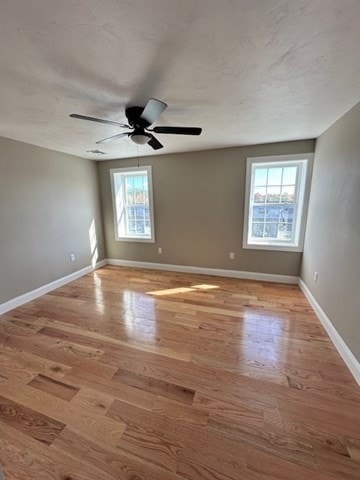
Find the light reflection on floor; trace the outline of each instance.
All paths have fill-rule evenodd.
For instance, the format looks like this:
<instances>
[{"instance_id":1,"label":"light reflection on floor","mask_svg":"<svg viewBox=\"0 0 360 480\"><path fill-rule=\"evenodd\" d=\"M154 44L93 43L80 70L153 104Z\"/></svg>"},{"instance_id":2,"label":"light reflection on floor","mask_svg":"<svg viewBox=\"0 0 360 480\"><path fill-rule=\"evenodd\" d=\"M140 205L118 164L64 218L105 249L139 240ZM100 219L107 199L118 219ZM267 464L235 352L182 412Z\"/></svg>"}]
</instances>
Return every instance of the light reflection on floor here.
<instances>
[{"instance_id":1,"label":"light reflection on floor","mask_svg":"<svg viewBox=\"0 0 360 480\"><path fill-rule=\"evenodd\" d=\"M95 272L94 271L95 290L94 288L95 297L95 301L96 309L98 313L103 315L105 312L104 296L103 295L102 280L100 276Z\"/></svg>"},{"instance_id":2,"label":"light reflection on floor","mask_svg":"<svg viewBox=\"0 0 360 480\"><path fill-rule=\"evenodd\" d=\"M133 291L124 290L123 295L123 312L122 319L127 333L130 338L144 342L145 338L147 342L157 343L157 326L155 306L155 299ZM146 325L145 327L140 320L144 315L144 311L146 316ZM149 323L151 324L151 328L149 328Z\"/></svg>"},{"instance_id":3,"label":"light reflection on floor","mask_svg":"<svg viewBox=\"0 0 360 480\"><path fill-rule=\"evenodd\" d=\"M284 319L271 315L272 316L263 315L258 312L244 310L243 321L238 325L241 330L241 352L238 353L245 359L262 360L269 360L276 363L284 360L284 354L287 350L288 339L284 332ZM258 340L263 333L267 338L267 342L252 342L251 339L255 332ZM272 341L269 341L269 335Z\"/></svg>"}]
</instances>

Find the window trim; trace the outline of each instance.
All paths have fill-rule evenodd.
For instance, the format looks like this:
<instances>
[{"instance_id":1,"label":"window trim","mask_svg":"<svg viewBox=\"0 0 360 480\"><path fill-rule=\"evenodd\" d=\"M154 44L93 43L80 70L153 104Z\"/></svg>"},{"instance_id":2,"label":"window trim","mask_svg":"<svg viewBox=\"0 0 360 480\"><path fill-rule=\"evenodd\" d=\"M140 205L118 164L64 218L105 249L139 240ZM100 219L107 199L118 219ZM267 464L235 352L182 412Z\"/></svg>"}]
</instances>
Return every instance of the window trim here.
<instances>
[{"instance_id":1,"label":"window trim","mask_svg":"<svg viewBox=\"0 0 360 480\"><path fill-rule=\"evenodd\" d=\"M113 211L114 233L116 241L132 242L151 243L155 243L155 233L154 216L153 195L152 172L152 165L148 165L144 166L125 167L110 169L111 190ZM117 212L115 198L115 176L114 174L118 173L137 172L146 171L148 179L149 207L150 217L151 233L151 237L147 238L124 236L119 237L118 235Z\"/></svg>"},{"instance_id":2,"label":"window trim","mask_svg":"<svg viewBox=\"0 0 360 480\"><path fill-rule=\"evenodd\" d=\"M314 154L312 153L305 153L303 154L283 155L256 157L248 157L246 164L246 177L244 209L243 238L243 248L246 249L294 252L302 252L304 244L306 223L309 201L310 188ZM296 163L305 160L307 161L305 168L302 168L302 176L303 188L298 191L298 195L297 202L301 209L299 223L297 223L298 232L296 236L297 244L262 244L248 243L248 234L249 224L251 184L252 172L252 166L255 164L264 164L277 162L286 163ZM299 215L297 210L296 215Z\"/></svg>"}]
</instances>

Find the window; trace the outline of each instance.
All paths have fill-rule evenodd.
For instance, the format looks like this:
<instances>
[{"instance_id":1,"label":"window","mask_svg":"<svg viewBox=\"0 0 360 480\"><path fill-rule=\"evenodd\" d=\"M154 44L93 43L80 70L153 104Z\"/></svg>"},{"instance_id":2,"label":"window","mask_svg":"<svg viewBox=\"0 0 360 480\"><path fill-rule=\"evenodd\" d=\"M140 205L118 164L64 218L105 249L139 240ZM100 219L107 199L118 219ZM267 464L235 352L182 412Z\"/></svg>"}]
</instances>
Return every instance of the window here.
<instances>
[{"instance_id":1,"label":"window","mask_svg":"<svg viewBox=\"0 0 360 480\"><path fill-rule=\"evenodd\" d=\"M151 166L146 167L110 169L110 173L111 177L116 240L150 242L154 242L153 202L152 195L152 185Z\"/></svg>"},{"instance_id":2,"label":"window","mask_svg":"<svg viewBox=\"0 0 360 480\"><path fill-rule=\"evenodd\" d=\"M298 155L271 157L248 158L247 163L245 214L243 248L294 251L302 251L304 236L305 221L308 198L311 169L310 165L313 155Z\"/></svg>"}]
</instances>

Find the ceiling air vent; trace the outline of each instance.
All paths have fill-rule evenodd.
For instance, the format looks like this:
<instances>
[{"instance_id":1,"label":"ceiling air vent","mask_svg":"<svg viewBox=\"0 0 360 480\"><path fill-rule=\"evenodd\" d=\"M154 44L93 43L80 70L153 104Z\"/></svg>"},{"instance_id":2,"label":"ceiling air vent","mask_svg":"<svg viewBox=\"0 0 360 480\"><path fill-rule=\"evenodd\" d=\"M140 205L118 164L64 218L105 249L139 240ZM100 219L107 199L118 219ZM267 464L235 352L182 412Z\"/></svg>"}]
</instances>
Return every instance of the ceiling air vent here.
<instances>
[{"instance_id":1,"label":"ceiling air vent","mask_svg":"<svg viewBox=\"0 0 360 480\"><path fill-rule=\"evenodd\" d=\"M93 150L87 150L86 153L88 153L100 155L105 155L106 153L97 149Z\"/></svg>"}]
</instances>

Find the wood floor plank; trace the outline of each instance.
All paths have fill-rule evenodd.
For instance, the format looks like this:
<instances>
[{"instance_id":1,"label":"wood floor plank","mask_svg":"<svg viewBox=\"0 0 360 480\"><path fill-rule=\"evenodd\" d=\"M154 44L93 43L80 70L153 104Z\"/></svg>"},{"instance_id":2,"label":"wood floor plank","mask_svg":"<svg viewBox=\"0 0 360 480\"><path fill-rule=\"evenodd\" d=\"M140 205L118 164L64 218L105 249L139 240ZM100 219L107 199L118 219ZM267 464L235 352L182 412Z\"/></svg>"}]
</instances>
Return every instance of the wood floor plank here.
<instances>
[{"instance_id":1,"label":"wood floor plank","mask_svg":"<svg viewBox=\"0 0 360 480\"><path fill-rule=\"evenodd\" d=\"M343 401L343 405L346 406L346 410L340 410L335 413L336 405L331 403L327 404L324 400L316 406L317 405L309 405L296 400L284 402L283 400L279 400L279 410L281 414L288 417L297 419L302 418L306 419L306 422L315 425L322 425L335 434L357 437L360 431L360 417L358 413L360 404L356 406ZM329 412L333 412L333 414L329 414Z\"/></svg>"},{"instance_id":2,"label":"wood floor plank","mask_svg":"<svg viewBox=\"0 0 360 480\"><path fill-rule=\"evenodd\" d=\"M198 425L205 426L208 422L209 413L206 411L196 408L196 406L187 405L174 400L159 396L153 404L152 411L156 413L167 417L183 423L189 423L193 425Z\"/></svg>"},{"instance_id":3,"label":"wood floor plank","mask_svg":"<svg viewBox=\"0 0 360 480\"><path fill-rule=\"evenodd\" d=\"M128 426L118 444L117 443L118 448L148 462L158 466L164 469L175 473L177 470L179 455L183 447L182 443L175 441L166 434L162 434L156 431L147 429L139 426Z\"/></svg>"},{"instance_id":4,"label":"wood floor plank","mask_svg":"<svg viewBox=\"0 0 360 480\"><path fill-rule=\"evenodd\" d=\"M287 377L290 388L305 391L313 395L328 398L330 397L337 401L339 398L343 398L344 401L354 403L354 407L358 406L358 390L350 386L324 381L324 379L319 379L315 382L314 379L296 379L295 375Z\"/></svg>"},{"instance_id":5,"label":"wood floor plank","mask_svg":"<svg viewBox=\"0 0 360 480\"><path fill-rule=\"evenodd\" d=\"M188 480L353 480L360 478L360 390L298 286L131 268L107 266L32 301L0 317L0 464L4 467L6 480Z\"/></svg>"},{"instance_id":6,"label":"wood floor plank","mask_svg":"<svg viewBox=\"0 0 360 480\"><path fill-rule=\"evenodd\" d=\"M347 443L344 436L335 435L330 431L328 429L326 425L320 424L315 424L311 422L307 422L303 416L291 417L285 415L281 415L277 408L272 410L264 412L265 422L265 429L267 425L282 429L286 435L289 435L315 447L324 448L344 456L350 456L347 446Z\"/></svg>"},{"instance_id":7,"label":"wood floor plank","mask_svg":"<svg viewBox=\"0 0 360 480\"><path fill-rule=\"evenodd\" d=\"M0 457L6 480L97 480L100 478L103 480L118 480L119 477L112 476L103 471L98 469L93 465L90 467L79 457L75 459L68 455L64 451L60 452L53 450L47 446L5 425L0 422Z\"/></svg>"},{"instance_id":8,"label":"wood floor plank","mask_svg":"<svg viewBox=\"0 0 360 480\"><path fill-rule=\"evenodd\" d=\"M39 333L26 335L26 336L14 329L10 332L8 328L6 333L0 332L0 345L7 347L19 349L24 351L55 362L63 363L69 367L74 366L79 366L85 369L89 369L96 371L105 376L111 377L117 369L113 368L97 361L103 352L94 349L69 342L64 342L56 339L52 339Z\"/></svg>"},{"instance_id":9,"label":"wood floor plank","mask_svg":"<svg viewBox=\"0 0 360 480\"><path fill-rule=\"evenodd\" d=\"M27 383L33 379L38 374L35 370L24 367L21 363L8 357L10 356L5 355L0 351L0 375L4 378L15 378L22 382Z\"/></svg>"},{"instance_id":10,"label":"wood floor plank","mask_svg":"<svg viewBox=\"0 0 360 480\"><path fill-rule=\"evenodd\" d=\"M244 473L245 468L240 468L224 466L223 462L219 461L214 462L214 457L210 457L202 453L198 454L196 459L182 459L180 460L177 473L183 478L190 480L236 480L239 478L246 480Z\"/></svg>"},{"instance_id":11,"label":"wood floor plank","mask_svg":"<svg viewBox=\"0 0 360 480\"><path fill-rule=\"evenodd\" d=\"M316 450L316 455L318 468L323 472L328 474L331 478L344 478L350 480L359 480L360 467L359 463L353 457L349 457L337 454L335 454L327 449L323 448Z\"/></svg>"},{"instance_id":12,"label":"wood floor plank","mask_svg":"<svg viewBox=\"0 0 360 480\"><path fill-rule=\"evenodd\" d=\"M66 427L62 434L51 447L52 450L57 451L60 455L64 452L75 459L80 458L88 465L96 468L100 471L112 476L114 478L124 480L183 480L182 478L151 463L137 457L116 447L110 449L106 449L100 444L92 442Z\"/></svg>"},{"instance_id":13,"label":"wood floor plank","mask_svg":"<svg viewBox=\"0 0 360 480\"><path fill-rule=\"evenodd\" d=\"M347 448L349 455L351 458L351 459L360 464L360 448L355 447L351 446L348 446Z\"/></svg>"},{"instance_id":14,"label":"wood floor plank","mask_svg":"<svg viewBox=\"0 0 360 480\"><path fill-rule=\"evenodd\" d=\"M100 441L107 445L115 445L121 438L126 426L123 422L104 417L93 412L89 412L79 407L52 395L26 385L20 385L15 383L7 382L2 384L1 389L1 394L8 400L16 401L21 405L41 413L61 423L68 425L72 425L75 430L81 432L85 436L96 441Z\"/></svg>"},{"instance_id":15,"label":"wood floor plank","mask_svg":"<svg viewBox=\"0 0 360 480\"><path fill-rule=\"evenodd\" d=\"M110 406L113 402L115 398L107 393L91 388L82 387L76 395L72 398L71 403L87 410L92 411L96 413L105 415L106 412Z\"/></svg>"},{"instance_id":16,"label":"wood floor plank","mask_svg":"<svg viewBox=\"0 0 360 480\"><path fill-rule=\"evenodd\" d=\"M47 445L50 445L64 428L65 424L55 420L9 399L0 396L0 422L10 426L15 429Z\"/></svg>"},{"instance_id":17,"label":"wood floor plank","mask_svg":"<svg viewBox=\"0 0 360 480\"><path fill-rule=\"evenodd\" d=\"M181 453L177 473L190 480L206 479L227 480L231 480L246 479L246 448L238 445L226 443L222 444L215 441L213 437L204 435L200 441L196 438L190 439L188 444Z\"/></svg>"},{"instance_id":18,"label":"wood floor plank","mask_svg":"<svg viewBox=\"0 0 360 480\"><path fill-rule=\"evenodd\" d=\"M123 345L137 350L154 353L158 355L162 355L166 357L175 358L186 361L190 361L190 354L181 352L181 351L171 348L162 346L161 345L129 340L125 341L120 339L114 339L90 332L86 332L86 336L94 339L100 341L114 345ZM90 341L84 338L84 331L82 335L75 333L71 335L60 332L55 330L64 330L64 328L58 329L60 328L55 329L50 327L45 327L40 330L40 333L57 338L61 338L67 340L72 337L76 343L76 339L80 340L77 344L90 344Z\"/></svg>"},{"instance_id":19,"label":"wood floor plank","mask_svg":"<svg viewBox=\"0 0 360 480\"><path fill-rule=\"evenodd\" d=\"M65 376L65 380L77 385L80 387L84 387L99 392L103 392L121 401L141 408L146 410L151 411L157 397L156 395L115 381L104 378L96 374L76 368L73 368L70 373Z\"/></svg>"},{"instance_id":20,"label":"wood floor plank","mask_svg":"<svg viewBox=\"0 0 360 480\"><path fill-rule=\"evenodd\" d=\"M231 401L222 401L218 399L210 397L200 393L197 393L195 397L193 406L202 411L207 412L212 420L217 420L221 422L223 420L228 423L235 422L243 423L247 425L262 426L264 422L264 411L258 408L252 407L247 403L247 406L240 405L236 403L232 403Z\"/></svg>"},{"instance_id":21,"label":"wood floor plank","mask_svg":"<svg viewBox=\"0 0 360 480\"><path fill-rule=\"evenodd\" d=\"M161 396L184 403L191 405L194 399L195 391L182 386L167 382L143 375L134 373L123 369L118 369L113 378L114 381L121 383Z\"/></svg>"},{"instance_id":22,"label":"wood floor plank","mask_svg":"<svg viewBox=\"0 0 360 480\"><path fill-rule=\"evenodd\" d=\"M278 456L272 455L267 452L251 449L247 452L245 477L250 474L250 480L304 480L344 480L344 477L340 476L330 476L325 472L318 469L320 468L312 468L292 462Z\"/></svg>"},{"instance_id":23,"label":"wood floor plank","mask_svg":"<svg viewBox=\"0 0 360 480\"><path fill-rule=\"evenodd\" d=\"M39 373L49 376L52 378L59 379L71 370L71 367L33 354L17 348L0 345L0 363L1 367L17 369L18 372L30 371L32 375Z\"/></svg>"},{"instance_id":24,"label":"wood floor plank","mask_svg":"<svg viewBox=\"0 0 360 480\"><path fill-rule=\"evenodd\" d=\"M184 446L181 437L178 436L176 429L172 430L168 428L171 424L176 425L174 421L160 415L152 414L151 416L144 410L132 407L117 400L115 400L106 414L110 418L127 424L125 431L117 445L121 449L138 457L172 472L176 472L180 452Z\"/></svg>"},{"instance_id":25,"label":"wood floor plank","mask_svg":"<svg viewBox=\"0 0 360 480\"><path fill-rule=\"evenodd\" d=\"M79 389L73 386L51 378L44 375L39 374L30 382L27 384L30 386L51 394L64 400L70 401L73 397L79 390Z\"/></svg>"},{"instance_id":26,"label":"wood floor plank","mask_svg":"<svg viewBox=\"0 0 360 480\"><path fill-rule=\"evenodd\" d=\"M213 429L221 433L247 445L251 445L255 448L297 463L301 465L314 466L316 465L315 455L314 450L311 444L295 438L267 425L267 429L264 424L259 427L249 426L242 422L238 423L224 421L214 420L210 417L208 424L210 429Z\"/></svg>"}]
</instances>

